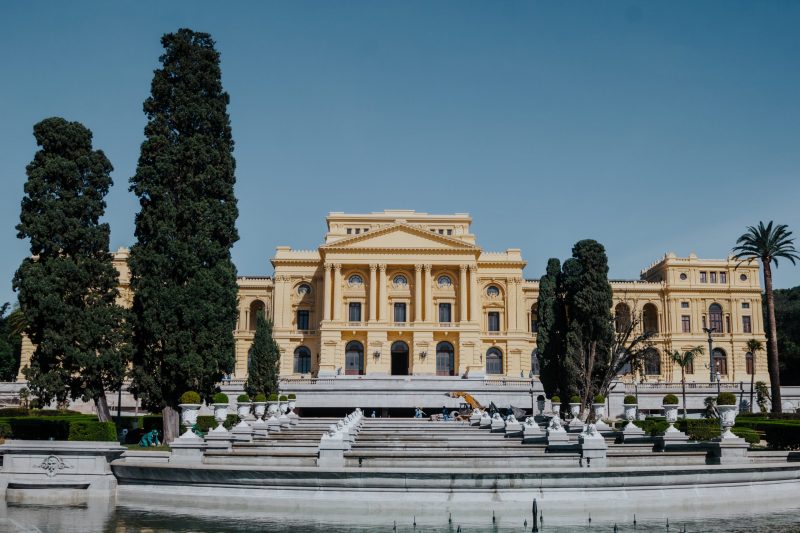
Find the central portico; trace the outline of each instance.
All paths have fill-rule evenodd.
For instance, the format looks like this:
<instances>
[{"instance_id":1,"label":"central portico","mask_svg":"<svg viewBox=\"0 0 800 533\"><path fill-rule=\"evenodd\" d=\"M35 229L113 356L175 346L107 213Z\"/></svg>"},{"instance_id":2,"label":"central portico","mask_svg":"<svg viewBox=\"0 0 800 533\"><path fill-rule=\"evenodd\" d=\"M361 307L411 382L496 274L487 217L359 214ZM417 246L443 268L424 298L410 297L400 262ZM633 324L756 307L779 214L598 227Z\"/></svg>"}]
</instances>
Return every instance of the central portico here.
<instances>
[{"instance_id":1,"label":"central portico","mask_svg":"<svg viewBox=\"0 0 800 533\"><path fill-rule=\"evenodd\" d=\"M487 340L491 345L500 340L500 321L505 319L505 305L500 286L512 279L520 281L523 264L518 249L492 255L491 262L486 262L469 229L471 220L467 214L431 215L409 211L386 211L382 213L359 215L331 214L327 219L328 229L324 244L316 251L295 251L280 246L274 259L276 308L288 311L275 316L275 336L281 346L300 351L299 357L282 357L282 376L307 369L321 377L337 375L461 375L482 376L487 371L481 331L492 330ZM499 285L488 292L489 306L482 305L482 279L485 267L491 267ZM504 373L503 346L497 349L497 361L489 361L489 372ZM521 342L530 343L530 335L525 328L520 332ZM309 364L295 364L315 349ZM296 368L286 368L293 361Z\"/></svg>"}]
</instances>

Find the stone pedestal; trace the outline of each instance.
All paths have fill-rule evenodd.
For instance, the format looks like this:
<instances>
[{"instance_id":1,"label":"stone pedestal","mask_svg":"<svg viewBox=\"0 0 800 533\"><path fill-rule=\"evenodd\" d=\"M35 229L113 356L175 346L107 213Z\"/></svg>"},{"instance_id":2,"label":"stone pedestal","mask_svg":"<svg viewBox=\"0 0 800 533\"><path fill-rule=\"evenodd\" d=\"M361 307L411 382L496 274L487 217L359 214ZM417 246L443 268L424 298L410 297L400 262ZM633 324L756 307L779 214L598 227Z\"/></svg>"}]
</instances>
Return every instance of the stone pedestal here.
<instances>
[{"instance_id":1,"label":"stone pedestal","mask_svg":"<svg viewBox=\"0 0 800 533\"><path fill-rule=\"evenodd\" d=\"M331 436L327 434L321 438L318 454L317 465L321 467L344 467L344 451L347 449L346 444L342 439L342 434Z\"/></svg>"},{"instance_id":2,"label":"stone pedestal","mask_svg":"<svg viewBox=\"0 0 800 533\"><path fill-rule=\"evenodd\" d=\"M546 441L546 434L535 421L531 420L530 422L526 421L526 422L523 426L523 443L532 443Z\"/></svg>"},{"instance_id":3,"label":"stone pedestal","mask_svg":"<svg viewBox=\"0 0 800 533\"><path fill-rule=\"evenodd\" d=\"M491 418L491 424L490 428L492 433L500 433L505 432L505 422L500 416Z\"/></svg>"},{"instance_id":4,"label":"stone pedestal","mask_svg":"<svg viewBox=\"0 0 800 533\"><path fill-rule=\"evenodd\" d=\"M473 411L469 419L470 425L473 426L479 426L481 421L482 415L483 414L477 411Z\"/></svg>"},{"instance_id":5,"label":"stone pedestal","mask_svg":"<svg viewBox=\"0 0 800 533\"><path fill-rule=\"evenodd\" d=\"M578 438L581 451L582 463L583 467L604 467L608 466L607 457L607 447L604 437L595 431L593 435L591 430L587 433L582 433Z\"/></svg>"},{"instance_id":6,"label":"stone pedestal","mask_svg":"<svg viewBox=\"0 0 800 533\"><path fill-rule=\"evenodd\" d=\"M716 439L712 441L709 451L709 459L712 464L737 464L750 462L747 451L749 446L744 438L734 437L728 437L726 438Z\"/></svg>"},{"instance_id":7,"label":"stone pedestal","mask_svg":"<svg viewBox=\"0 0 800 533\"><path fill-rule=\"evenodd\" d=\"M479 427L482 429L490 429L492 425L492 418L486 413L484 413L481 417L479 423Z\"/></svg>"},{"instance_id":8,"label":"stone pedestal","mask_svg":"<svg viewBox=\"0 0 800 533\"><path fill-rule=\"evenodd\" d=\"M577 415L571 419L567 425L567 430L570 432L582 432L584 429L584 423Z\"/></svg>"},{"instance_id":9,"label":"stone pedestal","mask_svg":"<svg viewBox=\"0 0 800 533\"><path fill-rule=\"evenodd\" d=\"M516 420L506 421L505 426L505 438L514 437L518 437L522 436L523 432L523 428L521 423Z\"/></svg>"},{"instance_id":10,"label":"stone pedestal","mask_svg":"<svg viewBox=\"0 0 800 533\"><path fill-rule=\"evenodd\" d=\"M671 426L670 426L664 434L655 438L656 446L658 450L664 451L668 450L672 447L680 447L688 442L688 436L684 433Z\"/></svg>"},{"instance_id":11,"label":"stone pedestal","mask_svg":"<svg viewBox=\"0 0 800 533\"><path fill-rule=\"evenodd\" d=\"M290 425L290 420L288 416L286 414L282 414L278 417L278 421L279 423L281 428L289 428L291 424Z\"/></svg>"},{"instance_id":12,"label":"stone pedestal","mask_svg":"<svg viewBox=\"0 0 800 533\"><path fill-rule=\"evenodd\" d=\"M300 418L294 411L290 411L287 416L289 420L291 426L295 426L299 424Z\"/></svg>"},{"instance_id":13,"label":"stone pedestal","mask_svg":"<svg viewBox=\"0 0 800 533\"><path fill-rule=\"evenodd\" d=\"M621 433L621 442L635 442L645 438L645 434L644 430L635 425L633 422L629 421L623 429Z\"/></svg>"},{"instance_id":14,"label":"stone pedestal","mask_svg":"<svg viewBox=\"0 0 800 533\"><path fill-rule=\"evenodd\" d=\"M268 439L268 430L266 422L260 420L253 423L251 427L253 431L252 436L253 441L263 441Z\"/></svg>"},{"instance_id":15,"label":"stone pedestal","mask_svg":"<svg viewBox=\"0 0 800 533\"><path fill-rule=\"evenodd\" d=\"M547 442L548 446L564 446L569 444L569 437L566 431L562 428L557 430L549 429L547 431Z\"/></svg>"},{"instance_id":16,"label":"stone pedestal","mask_svg":"<svg viewBox=\"0 0 800 533\"><path fill-rule=\"evenodd\" d=\"M281 427L280 422L277 417L270 417L266 422L268 429L269 432L279 432L281 431Z\"/></svg>"},{"instance_id":17,"label":"stone pedestal","mask_svg":"<svg viewBox=\"0 0 800 533\"><path fill-rule=\"evenodd\" d=\"M207 447L206 441L199 437L182 437L174 440L170 445L171 453L169 459L169 463L202 463L203 455Z\"/></svg>"},{"instance_id":18,"label":"stone pedestal","mask_svg":"<svg viewBox=\"0 0 800 533\"><path fill-rule=\"evenodd\" d=\"M248 425L236 425L231 431L234 441L239 442L252 442L253 438L253 428Z\"/></svg>"},{"instance_id":19,"label":"stone pedestal","mask_svg":"<svg viewBox=\"0 0 800 533\"><path fill-rule=\"evenodd\" d=\"M232 448L232 444L235 439L231 433L227 431L209 431L205 437L206 449L210 451L230 451Z\"/></svg>"}]
</instances>

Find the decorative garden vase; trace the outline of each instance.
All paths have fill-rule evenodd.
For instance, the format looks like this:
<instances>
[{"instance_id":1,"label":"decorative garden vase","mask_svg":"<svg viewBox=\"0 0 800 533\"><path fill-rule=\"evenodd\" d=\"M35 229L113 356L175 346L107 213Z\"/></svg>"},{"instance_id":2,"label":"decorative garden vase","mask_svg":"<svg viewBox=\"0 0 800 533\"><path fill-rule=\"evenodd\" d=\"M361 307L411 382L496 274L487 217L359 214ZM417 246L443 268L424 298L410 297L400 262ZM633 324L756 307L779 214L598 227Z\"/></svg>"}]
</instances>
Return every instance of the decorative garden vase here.
<instances>
[{"instance_id":1,"label":"decorative garden vase","mask_svg":"<svg viewBox=\"0 0 800 533\"><path fill-rule=\"evenodd\" d=\"M229 407L227 403L213 403L214 415L214 419L219 425L211 431L217 433L223 433L227 432L223 424L226 421Z\"/></svg>"},{"instance_id":2,"label":"decorative garden vase","mask_svg":"<svg viewBox=\"0 0 800 533\"><path fill-rule=\"evenodd\" d=\"M605 416L605 403L593 403L594 416L596 421L602 421Z\"/></svg>"},{"instance_id":3,"label":"decorative garden vase","mask_svg":"<svg viewBox=\"0 0 800 533\"><path fill-rule=\"evenodd\" d=\"M543 400L537 400L537 406L539 413L540 416L543 415L545 408L545 401Z\"/></svg>"},{"instance_id":4,"label":"decorative garden vase","mask_svg":"<svg viewBox=\"0 0 800 533\"><path fill-rule=\"evenodd\" d=\"M281 414L285 414L287 412L288 408L288 403L286 402L281 402L279 406L279 410Z\"/></svg>"},{"instance_id":5,"label":"decorative garden vase","mask_svg":"<svg viewBox=\"0 0 800 533\"><path fill-rule=\"evenodd\" d=\"M181 421L186 430L181 436L180 438L199 438L192 430L197 421L199 410L201 406L200 404L179 404L181 411Z\"/></svg>"},{"instance_id":6,"label":"decorative garden vase","mask_svg":"<svg viewBox=\"0 0 800 533\"><path fill-rule=\"evenodd\" d=\"M250 402L239 402L237 405L237 414L240 420L240 421L237 427L250 427L245 421L245 419L250 413L251 406Z\"/></svg>"},{"instance_id":7,"label":"decorative garden vase","mask_svg":"<svg viewBox=\"0 0 800 533\"><path fill-rule=\"evenodd\" d=\"M269 415L270 419L275 418L275 416L278 410L278 401L269 401L268 403L267 412Z\"/></svg>"},{"instance_id":8,"label":"decorative garden vase","mask_svg":"<svg viewBox=\"0 0 800 533\"><path fill-rule=\"evenodd\" d=\"M288 408L290 411L294 411L296 403L296 400L293 399L288 401Z\"/></svg>"},{"instance_id":9,"label":"decorative garden vase","mask_svg":"<svg viewBox=\"0 0 800 533\"><path fill-rule=\"evenodd\" d=\"M720 416L719 421L720 419L721 439L736 438L736 435L732 433L731 428L734 426L737 413L737 409L735 405L716 405Z\"/></svg>"},{"instance_id":10,"label":"decorative garden vase","mask_svg":"<svg viewBox=\"0 0 800 533\"><path fill-rule=\"evenodd\" d=\"M577 418L579 416L581 404L579 403L571 403L569 404L570 408L570 412L573 418Z\"/></svg>"},{"instance_id":11,"label":"decorative garden vase","mask_svg":"<svg viewBox=\"0 0 800 533\"><path fill-rule=\"evenodd\" d=\"M628 423L629 424L633 424L633 421L636 420L637 410L638 404L624 404L624 416Z\"/></svg>"},{"instance_id":12,"label":"decorative garden vase","mask_svg":"<svg viewBox=\"0 0 800 533\"><path fill-rule=\"evenodd\" d=\"M254 405L254 414L257 422L262 422L266 411L266 402L254 402L253 407Z\"/></svg>"},{"instance_id":13,"label":"decorative garden vase","mask_svg":"<svg viewBox=\"0 0 800 533\"><path fill-rule=\"evenodd\" d=\"M668 422L669 426L665 432L668 433L678 432L678 430L674 427L674 423L677 422L678 414L678 405L676 404L666 405L668 404L663 404L662 406L667 423Z\"/></svg>"}]
</instances>

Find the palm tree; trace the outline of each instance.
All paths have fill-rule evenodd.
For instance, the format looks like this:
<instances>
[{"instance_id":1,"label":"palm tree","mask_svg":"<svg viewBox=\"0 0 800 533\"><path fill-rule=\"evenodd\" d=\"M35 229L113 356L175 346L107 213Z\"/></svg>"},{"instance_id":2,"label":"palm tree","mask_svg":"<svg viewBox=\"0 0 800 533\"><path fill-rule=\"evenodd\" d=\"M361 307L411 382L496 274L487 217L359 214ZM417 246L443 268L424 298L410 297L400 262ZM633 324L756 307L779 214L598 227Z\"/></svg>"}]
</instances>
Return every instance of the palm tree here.
<instances>
[{"instance_id":1,"label":"palm tree","mask_svg":"<svg viewBox=\"0 0 800 533\"><path fill-rule=\"evenodd\" d=\"M770 377L772 397L772 413L778 413L782 412L779 369L779 361L771 267L773 262L777 269L779 258L789 259L794 265L800 257L793 244L792 232L788 230L788 226L779 224L774 226L771 220L766 227L762 221L757 227L749 226L746 233L739 237L736 242L737 246L733 247L734 257L742 262L759 259L762 263L767 307L767 339L768 369Z\"/></svg>"},{"instance_id":2,"label":"palm tree","mask_svg":"<svg viewBox=\"0 0 800 533\"><path fill-rule=\"evenodd\" d=\"M697 356L703 354L703 346L697 346L681 354L682 353L677 350L672 351L669 356L674 363L678 364L681 370L682 399L683 401L683 414L685 420L687 417L686 397L685 384L685 372L687 367L689 367Z\"/></svg>"},{"instance_id":3,"label":"palm tree","mask_svg":"<svg viewBox=\"0 0 800 533\"><path fill-rule=\"evenodd\" d=\"M762 342L756 339L750 339L747 343L747 349L752 355L751 361L752 361L751 385L750 392L750 412L753 412L754 379L756 364L756 353L763 350L763 346Z\"/></svg>"}]
</instances>

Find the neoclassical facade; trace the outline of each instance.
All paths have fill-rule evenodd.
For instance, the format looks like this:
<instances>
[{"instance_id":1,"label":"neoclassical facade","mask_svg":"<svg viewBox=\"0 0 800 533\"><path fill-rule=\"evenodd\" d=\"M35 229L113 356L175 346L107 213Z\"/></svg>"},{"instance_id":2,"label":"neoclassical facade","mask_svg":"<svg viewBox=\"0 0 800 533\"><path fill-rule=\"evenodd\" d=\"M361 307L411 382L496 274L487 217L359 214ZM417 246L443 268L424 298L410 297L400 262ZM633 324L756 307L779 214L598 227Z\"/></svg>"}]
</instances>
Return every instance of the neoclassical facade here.
<instances>
[{"instance_id":1,"label":"neoclassical facade","mask_svg":"<svg viewBox=\"0 0 800 533\"><path fill-rule=\"evenodd\" d=\"M395 210L368 214L330 213L324 243L316 250L296 250L279 246L272 261L275 276L240 278L240 318L237 330L236 377L245 377L257 310L263 309L274 322L274 335L281 349L281 376L314 376L359 375L526 376L539 373L534 352L536 344L538 281L523 278L525 263L518 248L495 253L482 250L470 230L471 220L468 214L432 215L410 211ZM615 315L620 325L637 315L643 327L655 333L655 345L644 365L643 375L628 377L653 381L679 381L680 369L669 361L668 351L708 345L704 327L713 327L714 363L722 381L749 381L753 371L757 380L769 381L764 352L753 360L745 345L751 337L764 341L758 264L740 264L732 259L710 260L668 254L642 271L640 280L612 281ZM689 381L709 382L708 355L697 360L687 377Z\"/></svg>"},{"instance_id":2,"label":"neoclassical facade","mask_svg":"<svg viewBox=\"0 0 800 533\"><path fill-rule=\"evenodd\" d=\"M272 260L274 277L239 277L239 319L235 332L236 346L235 378L246 378L249 350L253 339L257 313L261 310L274 322L274 336L280 348L282 377L385 375L493 376L526 377L537 374L536 343L538 280L523 278L525 263L519 249L488 253L476 244L468 214L433 215L402 210L363 214L330 213L324 243L316 250L297 250L279 246ZM680 369L669 361L668 352L701 345L708 351L704 326L713 328L714 364L723 382L749 382L754 371L756 380L769 381L764 352L753 359L745 343L754 337L765 343L758 264L731 260L709 260L668 254L642 271L639 280L612 281L615 317L620 326L633 317L641 317L641 326L654 333L655 346L645 361L643 373L627 379L674 382L680 380ZM115 252L115 263L120 273L121 304L131 304L126 249ZM687 381L709 382L707 353L690 368ZM23 348L23 367L34 349L27 341Z\"/></svg>"}]
</instances>

